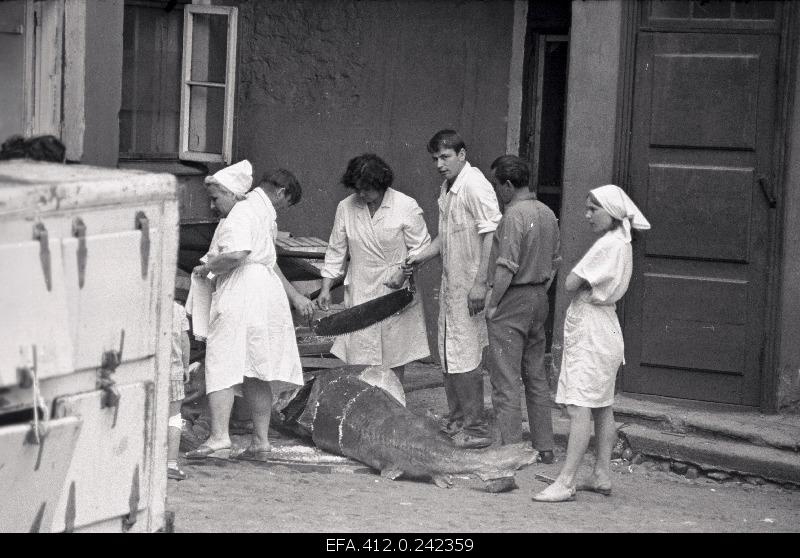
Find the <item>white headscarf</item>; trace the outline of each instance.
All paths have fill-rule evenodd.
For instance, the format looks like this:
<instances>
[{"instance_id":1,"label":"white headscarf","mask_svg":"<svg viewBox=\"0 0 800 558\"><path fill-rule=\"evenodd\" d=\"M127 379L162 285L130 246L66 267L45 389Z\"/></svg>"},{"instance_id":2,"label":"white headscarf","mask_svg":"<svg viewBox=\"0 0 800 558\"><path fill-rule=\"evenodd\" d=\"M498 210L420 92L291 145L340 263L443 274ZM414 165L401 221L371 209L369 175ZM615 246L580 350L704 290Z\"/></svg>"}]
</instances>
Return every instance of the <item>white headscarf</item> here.
<instances>
[{"instance_id":1,"label":"white headscarf","mask_svg":"<svg viewBox=\"0 0 800 558\"><path fill-rule=\"evenodd\" d=\"M609 184L593 189L590 192L602 208L609 213L612 217L621 221L625 240L629 243L631 239L630 228L645 230L652 228L648 221L628 195L618 186Z\"/></svg>"},{"instance_id":2,"label":"white headscarf","mask_svg":"<svg viewBox=\"0 0 800 558\"><path fill-rule=\"evenodd\" d=\"M224 168L215 173L212 177L218 182L233 193L239 195L244 195L251 187L253 180L253 171L251 163L245 159L233 165Z\"/></svg>"}]
</instances>

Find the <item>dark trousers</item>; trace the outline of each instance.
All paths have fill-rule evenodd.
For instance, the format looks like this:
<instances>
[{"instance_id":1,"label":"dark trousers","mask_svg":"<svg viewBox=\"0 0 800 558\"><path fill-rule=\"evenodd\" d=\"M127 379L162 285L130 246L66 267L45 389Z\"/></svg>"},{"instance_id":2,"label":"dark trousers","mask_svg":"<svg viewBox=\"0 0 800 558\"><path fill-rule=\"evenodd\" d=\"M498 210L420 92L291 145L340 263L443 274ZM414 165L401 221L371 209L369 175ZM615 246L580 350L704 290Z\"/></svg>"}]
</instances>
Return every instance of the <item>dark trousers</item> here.
<instances>
[{"instance_id":1,"label":"dark trousers","mask_svg":"<svg viewBox=\"0 0 800 558\"><path fill-rule=\"evenodd\" d=\"M549 310L545 285L530 286L509 286L492 319L487 321L489 348L487 364L492 386L492 402L503 445L522 441L520 397L520 376L524 385L529 424L534 448L543 451L553 450L553 431L548 380L544 366L545 340L544 326Z\"/></svg>"},{"instance_id":2,"label":"dark trousers","mask_svg":"<svg viewBox=\"0 0 800 558\"><path fill-rule=\"evenodd\" d=\"M480 367L470 372L453 374L444 373L444 386L449 409L449 423L461 423L463 431L467 434L478 437L488 437L490 433L484 415L483 401L484 397L483 379Z\"/></svg>"}]
</instances>

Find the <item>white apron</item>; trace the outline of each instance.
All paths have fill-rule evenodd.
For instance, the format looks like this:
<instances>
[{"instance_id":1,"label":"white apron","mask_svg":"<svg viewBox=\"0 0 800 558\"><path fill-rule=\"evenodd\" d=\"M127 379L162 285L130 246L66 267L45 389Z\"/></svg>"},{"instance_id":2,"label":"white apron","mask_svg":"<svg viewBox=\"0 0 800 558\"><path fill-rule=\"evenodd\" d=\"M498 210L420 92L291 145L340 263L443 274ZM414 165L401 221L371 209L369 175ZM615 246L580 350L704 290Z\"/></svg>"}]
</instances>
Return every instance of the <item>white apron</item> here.
<instances>
[{"instance_id":1,"label":"white apron","mask_svg":"<svg viewBox=\"0 0 800 558\"><path fill-rule=\"evenodd\" d=\"M618 369L624 362L624 346L622 334L616 311L616 302L626 293L632 270L632 249L618 228L606 233L598 239L572 271L591 285L591 289L578 291L567 310L564 326L564 344L561 367L555 401L561 404L595 408L613 405L615 380Z\"/></svg>"},{"instance_id":2,"label":"white apron","mask_svg":"<svg viewBox=\"0 0 800 558\"><path fill-rule=\"evenodd\" d=\"M302 371L288 299L280 279L274 270L276 259L274 240L277 230L274 207L262 190L258 188L249 194L245 200L236 204L223 224L218 228L220 253L250 250L246 260L235 269L218 277L215 291L212 296L210 321L206 357L206 393L228 388L241 383L245 376L267 381L286 383L273 385L274 392L303 385Z\"/></svg>"},{"instance_id":3,"label":"white apron","mask_svg":"<svg viewBox=\"0 0 800 558\"><path fill-rule=\"evenodd\" d=\"M323 277L334 278L342 275L348 253L350 258L344 283L345 292L344 301L347 308L395 291L383 285L404 262L408 254L415 254L430 245L430 238L420 208L414 199L389 187L385 192L382 204L372 217L366 204L360 201L356 194L352 194L339 203L325 258L325 265L322 272ZM401 312L367 328L336 338L331 352L347 364L380 365L395 367L429 356L429 352L421 295L418 289L411 304Z\"/></svg>"}]
</instances>

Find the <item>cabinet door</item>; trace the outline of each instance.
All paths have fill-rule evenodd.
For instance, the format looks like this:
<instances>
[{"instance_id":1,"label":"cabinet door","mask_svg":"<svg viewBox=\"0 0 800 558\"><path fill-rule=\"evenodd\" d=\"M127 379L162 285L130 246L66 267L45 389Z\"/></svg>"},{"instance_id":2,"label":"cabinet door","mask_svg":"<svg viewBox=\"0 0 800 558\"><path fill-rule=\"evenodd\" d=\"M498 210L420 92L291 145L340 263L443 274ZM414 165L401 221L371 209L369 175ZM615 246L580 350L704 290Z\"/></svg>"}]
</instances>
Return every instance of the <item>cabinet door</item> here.
<instances>
[{"instance_id":1,"label":"cabinet door","mask_svg":"<svg viewBox=\"0 0 800 558\"><path fill-rule=\"evenodd\" d=\"M149 382L118 386L120 396L119 407L101 407L105 392L99 391L61 397L54 402L54 416L81 416L83 424L55 513L52 530L56 532L75 529L104 520L129 515L132 503L137 510L145 509L148 501L150 471L147 463L151 452L148 446L152 441L152 424L149 418L152 395Z\"/></svg>"},{"instance_id":2,"label":"cabinet door","mask_svg":"<svg viewBox=\"0 0 800 558\"><path fill-rule=\"evenodd\" d=\"M156 229L150 229L149 239L150 243L146 276L142 272L142 231L137 230L86 236L84 263L79 255L81 241L77 238L63 238L63 254L71 333L75 349L75 369L99 367L104 351L119 350L122 333L124 331L123 359L127 361L154 355L155 341L153 326L155 319L155 303L153 299L154 263L158 253ZM83 264L83 283L81 286L80 271Z\"/></svg>"},{"instance_id":3,"label":"cabinet door","mask_svg":"<svg viewBox=\"0 0 800 558\"><path fill-rule=\"evenodd\" d=\"M0 324L0 388L19 384L17 368L32 367L34 358L34 345L37 371L40 379L71 373L73 354L69 331L60 242L57 238L48 242L50 270L50 289L48 289L43 268L40 242L36 241L0 245L0 274L3 286L0 290L0 306L2 313Z\"/></svg>"},{"instance_id":4,"label":"cabinet door","mask_svg":"<svg viewBox=\"0 0 800 558\"><path fill-rule=\"evenodd\" d=\"M82 425L79 416L48 421L46 435L38 443L31 443L28 437L32 431L30 423L12 425L0 428L0 532L47 532L50 526Z\"/></svg>"}]
</instances>

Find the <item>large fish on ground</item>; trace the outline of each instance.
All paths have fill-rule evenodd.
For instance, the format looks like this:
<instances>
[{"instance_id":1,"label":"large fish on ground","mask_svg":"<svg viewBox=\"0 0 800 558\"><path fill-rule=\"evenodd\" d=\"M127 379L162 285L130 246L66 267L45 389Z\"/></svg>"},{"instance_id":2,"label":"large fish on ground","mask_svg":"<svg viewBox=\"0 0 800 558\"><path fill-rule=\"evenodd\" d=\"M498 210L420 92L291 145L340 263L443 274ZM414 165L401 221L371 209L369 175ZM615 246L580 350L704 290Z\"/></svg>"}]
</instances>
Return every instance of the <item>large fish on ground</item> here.
<instances>
[{"instance_id":1,"label":"large fish on ground","mask_svg":"<svg viewBox=\"0 0 800 558\"><path fill-rule=\"evenodd\" d=\"M488 491L499 492L515 488L514 471L536 461L537 451L519 444L481 450L458 449L447 436L440 432L438 423L432 419L409 411L391 392L402 397L385 378L396 379L389 369L379 367L347 366L323 372L301 389L283 409L281 418L284 426L311 437L316 446L324 450L358 460L380 471L384 478L395 479L402 475L414 478L430 478L437 486L447 487L452 484L450 474L474 474L486 482Z\"/></svg>"}]
</instances>

